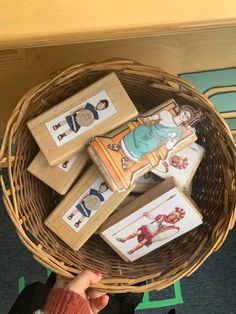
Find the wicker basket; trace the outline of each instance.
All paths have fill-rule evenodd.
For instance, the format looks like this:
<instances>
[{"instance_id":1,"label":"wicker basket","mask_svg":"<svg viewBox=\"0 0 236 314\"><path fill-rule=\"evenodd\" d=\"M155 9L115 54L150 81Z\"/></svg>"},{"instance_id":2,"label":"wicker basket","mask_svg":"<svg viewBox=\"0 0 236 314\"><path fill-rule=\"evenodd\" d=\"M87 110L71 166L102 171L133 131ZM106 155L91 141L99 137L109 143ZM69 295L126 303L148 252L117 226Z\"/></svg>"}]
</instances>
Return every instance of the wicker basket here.
<instances>
[{"instance_id":1,"label":"wicker basket","mask_svg":"<svg viewBox=\"0 0 236 314\"><path fill-rule=\"evenodd\" d=\"M37 261L55 272L70 278L84 269L103 272L104 279L94 287L98 289L116 292L137 292L163 289L183 277L191 274L215 251L222 245L235 221L235 215L236 191L235 187L236 169L236 150L230 130L214 106L188 83L157 68L142 65L129 60L111 60L103 62L75 65L63 71L55 77L35 87L25 94L16 107L9 120L2 146L1 157L2 166L6 164L8 171L9 187L1 176L1 182L3 190L3 200L9 215L17 230L18 236L26 247L30 250ZM139 105L141 111L145 111L171 98L175 99L180 106L188 104L203 111L206 117L203 121L196 125L198 141L206 150L205 156L194 178L193 187L193 198L200 208L204 217L204 223L196 229L186 234L133 263L125 263L99 236L93 235L85 245L77 252L73 251L50 231L43 223L44 219L55 206L55 195L49 188L27 172L26 168L39 150L26 125L26 122L79 90L89 85L110 72L116 73L134 103ZM16 147L14 154L10 153L13 143ZM146 285L142 286L136 285L142 281L146 281Z\"/></svg>"}]
</instances>

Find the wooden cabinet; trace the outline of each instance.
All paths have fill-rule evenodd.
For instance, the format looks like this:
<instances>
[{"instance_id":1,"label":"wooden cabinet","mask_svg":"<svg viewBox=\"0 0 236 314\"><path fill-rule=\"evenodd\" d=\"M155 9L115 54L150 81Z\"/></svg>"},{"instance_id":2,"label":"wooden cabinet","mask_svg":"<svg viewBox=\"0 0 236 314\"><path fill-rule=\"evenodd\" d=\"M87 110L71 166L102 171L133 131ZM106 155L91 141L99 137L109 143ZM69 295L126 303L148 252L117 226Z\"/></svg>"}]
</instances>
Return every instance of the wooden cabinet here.
<instances>
[{"instance_id":1,"label":"wooden cabinet","mask_svg":"<svg viewBox=\"0 0 236 314\"><path fill-rule=\"evenodd\" d=\"M38 83L52 76L59 70L73 64L99 60L116 57L129 58L147 64L159 67L173 74L211 69L231 67L236 65L236 2L227 0L207 1L200 0L184 1L166 0L165 2L157 0L121 0L117 2L108 0L82 1L84 0L50 1L36 2L31 0L19 1L7 1L1 4L0 35L0 111L0 138L2 136L11 111L24 93Z\"/></svg>"}]
</instances>

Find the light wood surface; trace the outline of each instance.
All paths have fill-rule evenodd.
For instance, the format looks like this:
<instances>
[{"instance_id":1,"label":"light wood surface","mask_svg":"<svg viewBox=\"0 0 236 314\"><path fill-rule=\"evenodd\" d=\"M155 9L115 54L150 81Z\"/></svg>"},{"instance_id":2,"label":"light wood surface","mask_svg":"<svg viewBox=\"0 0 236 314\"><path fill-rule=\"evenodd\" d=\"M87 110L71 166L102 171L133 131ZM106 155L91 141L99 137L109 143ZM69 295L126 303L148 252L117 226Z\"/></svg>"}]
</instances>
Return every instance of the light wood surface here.
<instances>
[{"instance_id":1,"label":"light wood surface","mask_svg":"<svg viewBox=\"0 0 236 314\"><path fill-rule=\"evenodd\" d=\"M55 75L62 69L76 63L82 63L116 57L130 58L142 63L158 67L170 73L175 74L221 68L228 68L236 65L236 27L213 30L195 31L190 33L170 35L166 36L149 38L143 38L89 43L47 47L25 49L5 50L0 51L0 81L1 85L0 94L0 137L2 137L11 112L25 92L37 84Z\"/></svg>"},{"instance_id":2,"label":"light wood surface","mask_svg":"<svg viewBox=\"0 0 236 314\"><path fill-rule=\"evenodd\" d=\"M71 157L76 153L85 149L85 147L90 139L95 136L108 132L117 126L136 116L138 113L134 105L123 87L115 74L111 73L103 78L62 102L30 121L27 124L31 132L44 155L50 165L56 165ZM47 128L45 124L67 112L67 114L73 115L75 111L84 108L84 104L88 99L105 90L117 112L112 115L107 117L95 124L83 129L81 133L79 129L78 135L77 135L60 146L58 146ZM55 124L57 124L62 118L60 117ZM65 114L62 120L65 120Z\"/></svg>"},{"instance_id":3,"label":"light wood surface","mask_svg":"<svg viewBox=\"0 0 236 314\"><path fill-rule=\"evenodd\" d=\"M176 183L173 177L167 179L161 183L159 185L154 187L147 192L143 194L138 197L132 202L125 206L120 210L114 213L106 220L100 229L100 234L101 234L107 229L119 221L130 215L138 209L142 207L168 191L169 190L175 187L177 187Z\"/></svg>"},{"instance_id":4,"label":"light wood surface","mask_svg":"<svg viewBox=\"0 0 236 314\"><path fill-rule=\"evenodd\" d=\"M116 192L112 194L110 198L103 204L100 207L89 220L81 229L79 232L75 232L62 218L67 211L77 200L81 202L85 192L90 189L91 185L100 177L100 175L95 166L92 166L76 184L66 195L58 206L52 212L46 219L45 222L46 226L49 228L74 250L78 250L89 238L119 205L127 196L131 191L131 190L121 193Z\"/></svg>"},{"instance_id":5,"label":"light wood surface","mask_svg":"<svg viewBox=\"0 0 236 314\"><path fill-rule=\"evenodd\" d=\"M57 192L62 195L66 194L72 185L84 168L89 159L87 152L82 152L78 155L68 171L64 171L62 167L54 166L50 166L42 153L40 151L29 166L27 170L50 187Z\"/></svg>"},{"instance_id":6,"label":"light wood surface","mask_svg":"<svg viewBox=\"0 0 236 314\"><path fill-rule=\"evenodd\" d=\"M165 2L158 0L150 0L146 1L140 0L122 0L118 1L102 0L87 1L85 0L74 0L60 1L54 0L37 2L30 0L21 1L15 0L13 1L1 1L0 36L0 47L4 48L15 47L29 47L35 45L47 45L89 41L125 38L130 37L153 35L185 31L193 29L223 27L231 25L236 25L236 2L233 0L220 0L216 1L212 0L193 0L189 1L183 0L166 0Z\"/></svg>"}]
</instances>

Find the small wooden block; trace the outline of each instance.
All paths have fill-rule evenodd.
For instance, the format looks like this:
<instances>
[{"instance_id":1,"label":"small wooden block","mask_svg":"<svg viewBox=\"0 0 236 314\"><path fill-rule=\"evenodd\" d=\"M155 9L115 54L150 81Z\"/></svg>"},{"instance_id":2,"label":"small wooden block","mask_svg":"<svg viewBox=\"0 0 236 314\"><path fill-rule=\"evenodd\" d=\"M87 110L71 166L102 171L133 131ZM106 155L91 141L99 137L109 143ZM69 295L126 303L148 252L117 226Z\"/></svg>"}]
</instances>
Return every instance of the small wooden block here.
<instances>
[{"instance_id":1,"label":"small wooden block","mask_svg":"<svg viewBox=\"0 0 236 314\"><path fill-rule=\"evenodd\" d=\"M80 153L67 160L60 164L56 166L50 166L41 151L40 151L34 159L29 166L27 170L50 187L57 192L62 195L66 194L78 176L84 168L89 159L89 157L86 151Z\"/></svg>"},{"instance_id":2,"label":"small wooden block","mask_svg":"<svg viewBox=\"0 0 236 314\"><path fill-rule=\"evenodd\" d=\"M122 202L119 206L115 211L115 212L126 206L137 198L139 196L135 193L130 193Z\"/></svg>"},{"instance_id":3,"label":"small wooden block","mask_svg":"<svg viewBox=\"0 0 236 314\"><path fill-rule=\"evenodd\" d=\"M152 188L156 186L162 182L163 180L153 173L151 172L147 172L147 173L139 178L135 182L135 187L133 190L134 193L142 194L148 191Z\"/></svg>"},{"instance_id":4,"label":"small wooden block","mask_svg":"<svg viewBox=\"0 0 236 314\"><path fill-rule=\"evenodd\" d=\"M192 184L193 186L192 182L192 180L189 184L189 185L186 186L183 190L187 195L191 196L192 194Z\"/></svg>"},{"instance_id":5,"label":"small wooden block","mask_svg":"<svg viewBox=\"0 0 236 314\"><path fill-rule=\"evenodd\" d=\"M31 132L50 165L56 165L71 157L77 152L82 151L87 143L94 135L98 135L106 133L137 115L138 113L136 109L125 90L121 84L115 73L111 73L93 84L55 106L27 123Z\"/></svg>"},{"instance_id":6,"label":"small wooden block","mask_svg":"<svg viewBox=\"0 0 236 314\"><path fill-rule=\"evenodd\" d=\"M199 165L203 157L204 153L204 148L197 144L198 143L194 143L189 146L173 155L165 160L160 162L158 166L153 168L151 172L164 179L173 176L176 180L176 181L183 189L188 188Z\"/></svg>"},{"instance_id":7,"label":"small wooden block","mask_svg":"<svg viewBox=\"0 0 236 314\"><path fill-rule=\"evenodd\" d=\"M179 108L177 104L174 100L170 100L134 120L132 120L126 123L126 127L116 133L114 131L106 136L97 136L91 141L88 149L90 156L97 165L112 190L122 191L130 187L134 181L158 165L160 161L165 159L194 142L197 138L195 133L195 129L190 126L184 124L195 122L194 117L197 114L192 107L186 106Z\"/></svg>"},{"instance_id":8,"label":"small wooden block","mask_svg":"<svg viewBox=\"0 0 236 314\"><path fill-rule=\"evenodd\" d=\"M50 229L69 246L76 251L80 249L80 248L108 217L128 195L131 191L131 189L121 193L117 192L112 192L107 186L96 167L93 165L66 195L60 203L45 220L45 225Z\"/></svg>"},{"instance_id":9,"label":"small wooden block","mask_svg":"<svg viewBox=\"0 0 236 314\"><path fill-rule=\"evenodd\" d=\"M197 206L190 197L187 196L176 184L173 178L169 178L156 187L147 192L139 197L127 206L107 219L100 230L100 234L105 241L112 247L117 254L121 256L125 261L130 262L134 261L147 254L168 242L173 240L198 226L202 223L202 216Z\"/></svg>"}]
</instances>

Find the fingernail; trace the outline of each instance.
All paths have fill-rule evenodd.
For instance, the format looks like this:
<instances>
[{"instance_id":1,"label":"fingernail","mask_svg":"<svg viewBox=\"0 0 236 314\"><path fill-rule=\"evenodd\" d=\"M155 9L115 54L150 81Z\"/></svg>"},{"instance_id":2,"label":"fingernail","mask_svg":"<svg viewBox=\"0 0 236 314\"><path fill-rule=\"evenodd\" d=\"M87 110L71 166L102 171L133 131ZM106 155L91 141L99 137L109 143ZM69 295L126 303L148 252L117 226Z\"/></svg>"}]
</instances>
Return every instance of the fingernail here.
<instances>
[{"instance_id":1,"label":"fingernail","mask_svg":"<svg viewBox=\"0 0 236 314\"><path fill-rule=\"evenodd\" d=\"M102 273L98 271L99 272L95 272L95 273L98 277L102 276Z\"/></svg>"}]
</instances>

